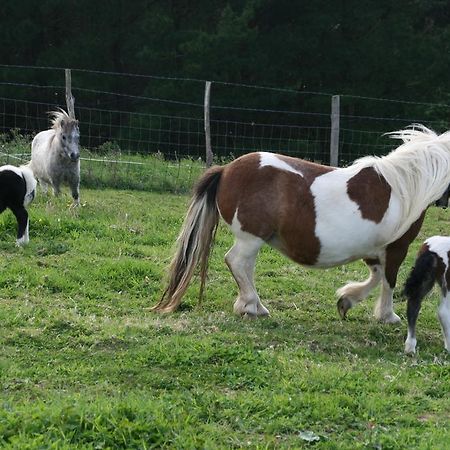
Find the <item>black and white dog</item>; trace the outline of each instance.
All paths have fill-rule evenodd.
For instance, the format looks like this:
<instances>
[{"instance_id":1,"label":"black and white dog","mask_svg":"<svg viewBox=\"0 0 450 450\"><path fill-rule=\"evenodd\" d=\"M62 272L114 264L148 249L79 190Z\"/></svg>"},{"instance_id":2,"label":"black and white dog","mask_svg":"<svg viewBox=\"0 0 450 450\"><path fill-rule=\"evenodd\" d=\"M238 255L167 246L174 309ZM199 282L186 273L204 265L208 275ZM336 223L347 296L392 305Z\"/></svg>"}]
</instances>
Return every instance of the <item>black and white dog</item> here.
<instances>
[{"instance_id":1,"label":"black and white dog","mask_svg":"<svg viewBox=\"0 0 450 450\"><path fill-rule=\"evenodd\" d=\"M9 208L15 216L18 222L17 245L27 244L29 241L29 228L28 213L25 207L34 199L36 187L36 181L32 171L29 167L23 166L17 167L10 165L5 165L0 167L0 213Z\"/></svg>"}]
</instances>

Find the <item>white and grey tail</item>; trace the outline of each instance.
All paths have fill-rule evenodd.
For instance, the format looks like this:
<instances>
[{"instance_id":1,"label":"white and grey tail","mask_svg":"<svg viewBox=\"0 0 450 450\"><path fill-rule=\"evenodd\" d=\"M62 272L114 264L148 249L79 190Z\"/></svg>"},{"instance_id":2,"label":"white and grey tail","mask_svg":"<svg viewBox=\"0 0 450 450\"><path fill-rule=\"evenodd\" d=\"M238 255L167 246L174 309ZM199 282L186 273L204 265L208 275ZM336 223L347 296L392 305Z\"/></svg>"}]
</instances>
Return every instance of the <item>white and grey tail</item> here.
<instances>
[{"instance_id":1,"label":"white and grey tail","mask_svg":"<svg viewBox=\"0 0 450 450\"><path fill-rule=\"evenodd\" d=\"M194 189L194 193L180 233L178 237L175 254L169 266L168 285L158 303L152 307L153 311L168 313L176 310L180 304L183 296L191 281L195 269L200 263L200 278L201 282L200 293L200 300L202 299L207 272L208 261L219 219L219 213L216 203L216 195L222 172L224 167L212 167L202 176Z\"/></svg>"},{"instance_id":2,"label":"white and grey tail","mask_svg":"<svg viewBox=\"0 0 450 450\"><path fill-rule=\"evenodd\" d=\"M19 167L22 172L22 175L25 181L26 185L26 192L24 200L24 206L28 205L34 198L36 190L37 182L34 176L34 174L29 164L27 164Z\"/></svg>"}]
</instances>

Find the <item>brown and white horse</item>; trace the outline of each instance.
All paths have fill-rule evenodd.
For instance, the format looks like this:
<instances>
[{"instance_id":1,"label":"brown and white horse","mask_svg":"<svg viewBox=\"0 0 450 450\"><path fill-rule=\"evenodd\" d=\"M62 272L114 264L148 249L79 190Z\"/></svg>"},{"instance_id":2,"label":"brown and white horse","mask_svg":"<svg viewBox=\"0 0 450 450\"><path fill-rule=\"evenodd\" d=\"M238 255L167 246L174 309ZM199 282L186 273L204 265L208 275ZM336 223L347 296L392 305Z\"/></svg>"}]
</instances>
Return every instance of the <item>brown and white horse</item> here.
<instances>
[{"instance_id":1,"label":"brown and white horse","mask_svg":"<svg viewBox=\"0 0 450 450\"><path fill-rule=\"evenodd\" d=\"M384 157L365 157L344 168L334 168L282 155L262 152L247 154L224 166L210 168L199 180L177 242L177 248L169 269L169 283L159 303L152 308L156 311L171 312L178 307L192 277L196 266L200 265L201 288L199 297L203 294L209 255L220 214L235 236L235 243L226 255L225 260L239 286L239 294L233 308L236 314L254 316L264 316L270 314L261 302L254 284L254 268L257 255L262 245L267 243L298 263L315 268L325 268L343 264L362 258L370 269L370 276L364 282L352 282L338 290L339 299L337 305L341 317L345 317L348 310L366 297L382 281L381 294L375 308L375 317L380 321L394 323L400 320L393 310L393 293L399 268L407 253L408 247L420 230L427 207L443 194L450 182L450 132L439 135L421 125L390 134L403 141L402 145Z\"/></svg>"}]
</instances>

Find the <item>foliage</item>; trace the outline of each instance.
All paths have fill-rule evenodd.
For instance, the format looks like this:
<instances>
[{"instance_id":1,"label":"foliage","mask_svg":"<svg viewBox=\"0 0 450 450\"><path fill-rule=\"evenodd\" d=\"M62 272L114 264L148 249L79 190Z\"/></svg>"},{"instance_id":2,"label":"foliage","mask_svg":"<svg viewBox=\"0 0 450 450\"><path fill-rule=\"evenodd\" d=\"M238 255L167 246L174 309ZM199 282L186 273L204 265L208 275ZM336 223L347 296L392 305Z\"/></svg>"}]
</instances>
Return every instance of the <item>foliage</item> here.
<instances>
[{"instance_id":1,"label":"foliage","mask_svg":"<svg viewBox=\"0 0 450 450\"><path fill-rule=\"evenodd\" d=\"M348 320L342 322L336 313L334 290L350 279L362 279L368 274L362 262L320 271L306 270L265 247L257 263L257 281L263 301L273 313L269 319L250 321L234 317L231 312L236 286L222 258L233 240L223 225L219 229L210 264L206 301L197 306L198 285L190 287L181 311L169 316L154 315L148 309L161 295L163 275L189 199L184 196L133 191L91 190L84 188L81 193L82 207L70 210L70 195L58 199L39 195L30 208L30 244L24 248L15 248L15 220L9 211L0 216L0 266L0 387L0 446L20 449L63 448L305 448L311 445L319 449L354 448L447 448L449 436L449 356L445 353L436 314L437 291L425 302L418 323L419 353L413 358L402 355L405 332L405 305L398 297L395 309L404 319L401 325L380 325L372 319L373 297L350 311ZM450 211L430 208L423 228L398 276L401 287L421 241L432 234L446 234Z\"/></svg>"},{"instance_id":2,"label":"foliage","mask_svg":"<svg viewBox=\"0 0 450 450\"><path fill-rule=\"evenodd\" d=\"M132 73L281 87L299 90L432 102L440 102L450 87L446 69L449 65L450 18L447 0L364 1L350 0L337 4L329 0L311 2L262 0L166 1L135 1L131 8L125 0L113 0L107 3L82 0L67 2L62 9L52 0L43 0L38 4L28 1L6 2L0 19L1 61L5 64L19 64L104 70L122 73ZM138 95L144 95L198 102L197 90L192 83L183 87L177 82L165 85L153 79L132 79L114 76L101 78L79 72L74 77L74 85L83 88ZM232 96L218 91L214 97L217 104L267 107L268 93L243 91ZM285 95L273 93L272 107L281 106L299 110L307 103L312 110L318 100L294 95L290 101ZM57 86L61 84L58 73L35 72L34 82ZM105 100L111 107L111 99L102 100L80 92L75 94L82 104L101 105ZM21 80L22 74L19 69L9 68L1 71L1 81ZM30 100L38 95L36 90L26 91L21 90L19 94ZM369 106L377 117L383 110L384 106L374 103ZM393 114L405 113L402 106L391 104ZM173 112L168 105L159 105L161 114ZM13 90L10 85L1 90L5 96ZM120 107L120 98L112 102L115 107ZM188 112L178 105L178 113ZM55 94L49 90L46 101Z\"/></svg>"},{"instance_id":3,"label":"foliage","mask_svg":"<svg viewBox=\"0 0 450 450\"><path fill-rule=\"evenodd\" d=\"M185 158L166 160L162 154L156 153L150 155L128 154L122 154L119 146L113 142L107 142L93 151L81 149L81 177L84 187L133 189L157 192L166 192L183 193L190 192L193 182L197 179L204 169L204 165L201 161ZM8 164L19 165L28 162L30 158L30 138L22 135L12 130L13 139L6 135L0 135L0 165Z\"/></svg>"}]
</instances>

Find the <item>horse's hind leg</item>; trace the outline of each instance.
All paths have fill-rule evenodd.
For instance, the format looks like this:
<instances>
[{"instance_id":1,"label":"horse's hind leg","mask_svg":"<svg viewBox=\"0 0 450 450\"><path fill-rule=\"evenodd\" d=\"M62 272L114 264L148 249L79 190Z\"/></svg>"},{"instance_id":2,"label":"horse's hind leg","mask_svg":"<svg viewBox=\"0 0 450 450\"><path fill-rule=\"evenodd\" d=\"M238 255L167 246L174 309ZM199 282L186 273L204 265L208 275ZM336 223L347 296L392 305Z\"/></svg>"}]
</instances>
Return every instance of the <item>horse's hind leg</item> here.
<instances>
[{"instance_id":1,"label":"horse's hind leg","mask_svg":"<svg viewBox=\"0 0 450 450\"><path fill-rule=\"evenodd\" d=\"M364 261L368 266L370 270L370 275L364 282L351 282L339 289L338 288L337 294L339 297L337 304L338 311L342 319L345 318L348 310L367 297L371 291L373 289L377 286L381 279L382 275L382 267L378 259L365 259Z\"/></svg>"},{"instance_id":2,"label":"horse's hind leg","mask_svg":"<svg viewBox=\"0 0 450 450\"><path fill-rule=\"evenodd\" d=\"M239 315L258 316L265 316L270 313L262 304L256 291L254 283L254 271L257 254L264 242L263 240L254 236L244 232L240 232L235 241L234 246L226 253L225 260L233 275L239 287L239 294L234 306L234 312Z\"/></svg>"},{"instance_id":3,"label":"horse's hind leg","mask_svg":"<svg viewBox=\"0 0 450 450\"><path fill-rule=\"evenodd\" d=\"M49 184L45 182L40 179L38 180L41 188L41 190L45 196L48 192Z\"/></svg>"},{"instance_id":4,"label":"horse's hind leg","mask_svg":"<svg viewBox=\"0 0 450 450\"><path fill-rule=\"evenodd\" d=\"M450 295L447 291L445 296L443 295L439 308L438 312L438 316L441 324L444 340L445 349L450 353Z\"/></svg>"}]
</instances>

